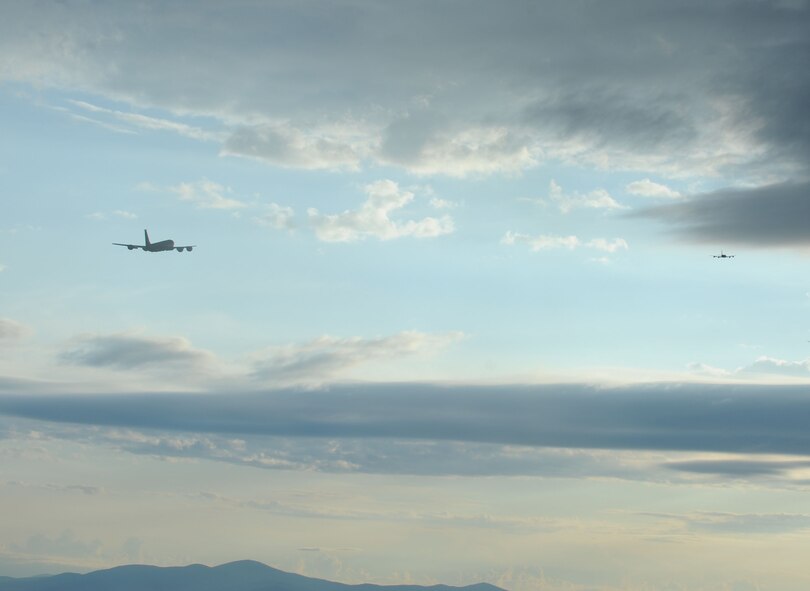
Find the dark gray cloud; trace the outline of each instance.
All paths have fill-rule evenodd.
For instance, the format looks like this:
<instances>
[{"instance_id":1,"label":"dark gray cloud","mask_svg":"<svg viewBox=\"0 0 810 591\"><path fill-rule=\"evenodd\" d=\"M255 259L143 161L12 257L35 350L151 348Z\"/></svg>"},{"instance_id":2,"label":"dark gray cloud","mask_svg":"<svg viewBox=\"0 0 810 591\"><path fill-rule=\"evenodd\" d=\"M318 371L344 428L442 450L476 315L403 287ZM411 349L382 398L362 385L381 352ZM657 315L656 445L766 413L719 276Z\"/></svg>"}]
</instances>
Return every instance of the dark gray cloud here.
<instances>
[{"instance_id":1,"label":"dark gray cloud","mask_svg":"<svg viewBox=\"0 0 810 591\"><path fill-rule=\"evenodd\" d=\"M656 219L672 226L676 234L688 240L707 243L769 247L810 246L810 195L810 182L774 184L755 188L728 189L694 197L688 201L649 209L628 215Z\"/></svg>"},{"instance_id":2,"label":"dark gray cloud","mask_svg":"<svg viewBox=\"0 0 810 591\"><path fill-rule=\"evenodd\" d=\"M313 168L353 168L366 159L399 165L416 172L462 174L520 169L547 157L626 168L644 167L672 173L729 171L746 175L806 176L810 133L808 125L810 6L805 2L730 0L708 3L697 0L602 3L578 0L563 3L520 0L503 5L480 0L418 1L408 2L365 0L278 2L231 2L226 12L215 0L202 0L190 14L184 2L27 2L6 4L0 24L0 79L96 93L135 105L159 107L175 114L214 116L218 129L230 129L225 152L264 159L275 164Z\"/></svg>"},{"instance_id":3,"label":"dark gray cloud","mask_svg":"<svg viewBox=\"0 0 810 591\"><path fill-rule=\"evenodd\" d=\"M417 384L341 385L318 391L282 390L262 393L185 395L180 394L52 396L0 396L0 413L44 421L192 433L207 433L239 437L253 435L322 438L372 438L449 441L543 447L704 451L743 453L806 454L810 448L810 396L807 387L711 385L651 385L605 388L574 385L516 386L441 386Z\"/></svg>"},{"instance_id":4,"label":"dark gray cloud","mask_svg":"<svg viewBox=\"0 0 810 591\"><path fill-rule=\"evenodd\" d=\"M720 460L692 460L664 463L663 467L674 471L730 477L747 478L754 476L782 476L792 470L810 467L810 461L763 461L755 460L724 459Z\"/></svg>"},{"instance_id":5,"label":"dark gray cloud","mask_svg":"<svg viewBox=\"0 0 810 591\"><path fill-rule=\"evenodd\" d=\"M214 356L209 352L192 348L186 339L180 337L166 338L151 338L128 334L114 334L110 335L87 335L74 339L62 354L62 359L68 363L94 367L108 367L118 369L181 368L203 371L214 362Z\"/></svg>"}]
</instances>

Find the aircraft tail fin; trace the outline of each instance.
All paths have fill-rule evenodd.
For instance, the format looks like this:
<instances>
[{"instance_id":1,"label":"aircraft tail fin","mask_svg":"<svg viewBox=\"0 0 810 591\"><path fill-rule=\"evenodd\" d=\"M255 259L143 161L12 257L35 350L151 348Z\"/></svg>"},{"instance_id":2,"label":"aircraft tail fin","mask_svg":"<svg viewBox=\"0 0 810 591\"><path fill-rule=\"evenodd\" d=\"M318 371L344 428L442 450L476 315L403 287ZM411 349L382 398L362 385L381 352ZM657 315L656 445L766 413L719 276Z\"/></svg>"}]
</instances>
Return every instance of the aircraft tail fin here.
<instances>
[{"instance_id":1,"label":"aircraft tail fin","mask_svg":"<svg viewBox=\"0 0 810 591\"><path fill-rule=\"evenodd\" d=\"M145 244L146 246L150 246L151 243L150 242L147 230L145 228L144 230Z\"/></svg>"}]
</instances>

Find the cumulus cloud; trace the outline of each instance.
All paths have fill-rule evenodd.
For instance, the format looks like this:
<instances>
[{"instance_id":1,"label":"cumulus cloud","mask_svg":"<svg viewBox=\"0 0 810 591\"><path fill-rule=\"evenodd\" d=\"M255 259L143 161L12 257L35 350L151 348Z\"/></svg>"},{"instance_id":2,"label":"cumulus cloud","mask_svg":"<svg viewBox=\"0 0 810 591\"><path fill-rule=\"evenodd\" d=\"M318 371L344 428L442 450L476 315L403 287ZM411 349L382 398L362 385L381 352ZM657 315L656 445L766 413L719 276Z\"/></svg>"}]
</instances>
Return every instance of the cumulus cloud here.
<instances>
[{"instance_id":1,"label":"cumulus cloud","mask_svg":"<svg viewBox=\"0 0 810 591\"><path fill-rule=\"evenodd\" d=\"M193 183L184 182L167 188L168 191L176 195L180 200L189 202L200 208L213 209L235 209L244 207L245 203L227 196L233 190L218 183L204 179Z\"/></svg>"},{"instance_id":2,"label":"cumulus cloud","mask_svg":"<svg viewBox=\"0 0 810 591\"><path fill-rule=\"evenodd\" d=\"M414 331L406 331L395 335L371 339L355 338L337 338L326 335L304 344L275 347L260 356L254 364L253 377L261 381L277 384L299 383L308 384L318 384L329 380L352 368L369 361L401 358L407 356L439 350L462 338L463 334L458 332L431 334Z\"/></svg>"},{"instance_id":3,"label":"cumulus cloud","mask_svg":"<svg viewBox=\"0 0 810 591\"><path fill-rule=\"evenodd\" d=\"M624 239L618 238L611 241L605 239L599 238L591 240L584 245L586 246L601 251L609 253L614 253L620 250L628 250L629 248L628 244Z\"/></svg>"},{"instance_id":4,"label":"cumulus cloud","mask_svg":"<svg viewBox=\"0 0 810 591\"><path fill-rule=\"evenodd\" d=\"M575 209L624 209L625 207L614 200L606 190L602 189L597 189L586 194L580 194L575 192L570 194L565 193L559 184L552 180L549 187L549 199L564 215Z\"/></svg>"},{"instance_id":5,"label":"cumulus cloud","mask_svg":"<svg viewBox=\"0 0 810 591\"><path fill-rule=\"evenodd\" d=\"M797 378L806 380L810 379L810 359L796 361L781 359L765 355L761 355L752 362L734 369L725 369L698 362L688 364L687 368L695 374L715 378L733 378L741 380L747 378L771 379L780 378L789 380Z\"/></svg>"},{"instance_id":6,"label":"cumulus cloud","mask_svg":"<svg viewBox=\"0 0 810 591\"><path fill-rule=\"evenodd\" d=\"M647 178L642 180L629 183L626 187L626 190L629 194L646 197L674 199L682 198L681 193L670 188L665 185L654 182Z\"/></svg>"},{"instance_id":7,"label":"cumulus cloud","mask_svg":"<svg viewBox=\"0 0 810 591\"><path fill-rule=\"evenodd\" d=\"M695 196L684 202L652 208L632 215L654 219L672 226L676 234L687 240L706 243L734 244L758 247L805 247L810 245L810 225L806 223L810 216L810 182L773 184L752 188L726 189L707 194Z\"/></svg>"},{"instance_id":8,"label":"cumulus cloud","mask_svg":"<svg viewBox=\"0 0 810 591\"><path fill-rule=\"evenodd\" d=\"M581 247L592 249L612 254L621 250L630 249L625 239L618 238L611 241L601 238L594 239L584 242L574 235L565 236L545 235L533 236L526 234L508 231L501 240L501 244L512 246L516 244L527 244L533 252L563 248L571 250Z\"/></svg>"},{"instance_id":9,"label":"cumulus cloud","mask_svg":"<svg viewBox=\"0 0 810 591\"><path fill-rule=\"evenodd\" d=\"M738 369L736 373L763 374L774 374L810 378L810 359L799 361L789 361L766 356L759 356L752 364Z\"/></svg>"},{"instance_id":10,"label":"cumulus cloud","mask_svg":"<svg viewBox=\"0 0 810 591\"><path fill-rule=\"evenodd\" d=\"M520 243L528 244L532 251L535 252L542 250L565 248L572 250L579 246L582 242L574 235L565 236L543 235L531 236L527 234L507 231L501 241L502 244L510 246Z\"/></svg>"},{"instance_id":11,"label":"cumulus cloud","mask_svg":"<svg viewBox=\"0 0 810 591\"><path fill-rule=\"evenodd\" d=\"M275 203L271 203L262 207L262 211L253 218L260 225L281 230L290 230L294 229L296 225L294 221L295 214L293 208Z\"/></svg>"},{"instance_id":12,"label":"cumulus cloud","mask_svg":"<svg viewBox=\"0 0 810 591\"><path fill-rule=\"evenodd\" d=\"M383 240L387 240L404 237L427 238L439 236L453 232L454 226L452 218L446 215L440 218L428 217L418 220L397 221L389 217L414 200L413 192L400 189L397 183L390 180L382 180L369 184L364 188L368 198L358 210L347 210L340 214L320 214L317 209L312 208L308 209L309 220L320 240L328 242L351 242L373 237Z\"/></svg>"},{"instance_id":13,"label":"cumulus cloud","mask_svg":"<svg viewBox=\"0 0 810 591\"><path fill-rule=\"evenodd\" d=\"M179 337L158 338L126 333L105 335L89 334L75 338L66 346L61 355L63 361L70 364L92 367L126 370L166 370L203 372L209 370L215 362L213 354L207 351L193 348L185 338Z\"/></svg>"}]
</instances>

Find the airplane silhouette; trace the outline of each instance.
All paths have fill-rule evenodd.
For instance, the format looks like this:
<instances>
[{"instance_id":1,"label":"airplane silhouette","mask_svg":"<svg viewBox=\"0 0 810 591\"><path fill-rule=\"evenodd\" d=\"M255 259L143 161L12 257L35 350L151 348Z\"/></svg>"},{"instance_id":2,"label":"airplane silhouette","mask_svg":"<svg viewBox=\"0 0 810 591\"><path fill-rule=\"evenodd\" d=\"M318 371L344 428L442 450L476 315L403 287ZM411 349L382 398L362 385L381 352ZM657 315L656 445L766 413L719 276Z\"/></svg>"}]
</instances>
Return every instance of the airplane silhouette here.
<instances>
[{"instance_id":1,"label":"airplane silhouette","mask_svg":"<svg viewBox=\"0 0 810 591\"><path fill-rule=\"evenodd\" d=\"M721 254L719 255L713 255L713 258L734 258L735 255L726 255L721 249Z\"/></svg>"},{"instance_id":2,"label":"airplane silhouette","mask_svg":"<svg viewBox=\"0 0 810 591\"><path fill-rule=\"evenodd\" d=\"M153 243L150 240L146 229L144 229L145 244L143 245L112 243L115 245L125 246L130 250L137 249L141 249L148 252L154 252L176 250L181 253L183 250L192 251L194 245L175 246L174 240L165 240Z\"/></svg>"}]
</instances>

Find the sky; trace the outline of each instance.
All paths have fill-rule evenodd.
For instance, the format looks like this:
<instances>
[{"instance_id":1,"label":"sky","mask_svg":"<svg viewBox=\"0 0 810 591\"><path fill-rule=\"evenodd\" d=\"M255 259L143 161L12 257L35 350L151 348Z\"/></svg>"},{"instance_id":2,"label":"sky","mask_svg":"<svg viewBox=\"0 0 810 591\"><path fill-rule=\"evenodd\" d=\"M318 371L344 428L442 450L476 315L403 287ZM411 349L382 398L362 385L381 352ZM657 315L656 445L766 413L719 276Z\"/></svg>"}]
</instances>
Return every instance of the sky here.
<instances>
[{"instance_id":1,"label":"sky","mask_svg":"<svg viewBox=\"0 0 810 591\"><path fill-rule=\"evenodd\" d=\"M630 1L320 0L158 2L0 1L0 530L0 576L86 571L129 563L172 565L254 559L284 570L351 583L493 583L511 591L799 591L810 587L804 560L810 551L810 171L810 4L805 0ZM194 251L142 252L112 244L142 244L145 228L153 242L170 238Z\"/></svg>"}]
</instances>

